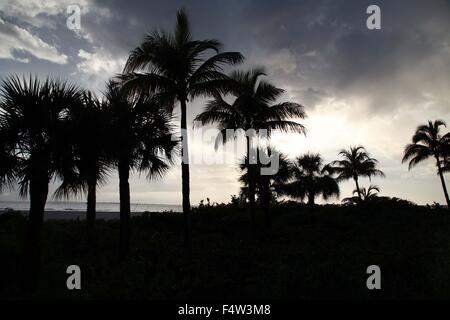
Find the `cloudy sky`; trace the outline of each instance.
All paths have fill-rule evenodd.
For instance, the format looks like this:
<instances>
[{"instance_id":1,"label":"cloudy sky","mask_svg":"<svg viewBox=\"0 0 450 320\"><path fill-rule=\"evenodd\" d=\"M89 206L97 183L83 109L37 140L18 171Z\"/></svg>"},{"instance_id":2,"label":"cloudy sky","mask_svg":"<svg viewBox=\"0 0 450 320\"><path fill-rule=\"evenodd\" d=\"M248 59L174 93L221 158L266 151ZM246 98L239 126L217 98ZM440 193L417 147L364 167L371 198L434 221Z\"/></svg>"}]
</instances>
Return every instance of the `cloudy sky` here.
<instances>
[{"instance_id":1,"label":"cloudy sky","mask_svg":"<svg viewBox=\"0 0 450 320\"><path fill-rule=\"evenodd\" d=\"M190 17L194 38L216 38L224 43L224 50L240 51L247 57L244 67L265 66L270 80L286 90L284 98L304 104L308 117L303 122L308 131L306 137L294 134L273 136L272 144L292 158L307 151L321 152L326 161L335 160L338 150L352 145L363 144L380 163L380 167L386 174L386 179L363 180L363 185L378 183L382 194L410 199L418 203L444 202L441 186L431 159L408 173L407 166L401 164L402 150L409 141L416 126L430 119L440 118L450 123L450 1L330 1L295 0L291 1L252 0L205 1L98 0L0 0L0 78L13 74L36 74L62 77L101 94L107 79L122 70L129 51L140 43L145 33L157 28L171 29L174 25L176 9L185 7ZM207 196L216 202L226 201L239 190L237 164L231 160L225 164L193 165L191 171L191 200L194 205ZM174 167L162 181L150 181L135 175L131 179L132 203L181 203L181 173ZM98 201L118 201L118 181L113 173L109 184L99 190ZM192 154L204 153L221 157L227 154L222 150L214 152L212 143L191 137ZM367 6L377 4L381 9L381 30L367 30ZM78 5L81 11L81 30L71 30L66 25L68 5ZM197 100L190 104L190 120L203 109L204 100ZM352 182L342 183L342 196L348 196L354 188ZM14 191L0 195L0 200L14 200L18 197Z\"/></svg>"}]
</instances>

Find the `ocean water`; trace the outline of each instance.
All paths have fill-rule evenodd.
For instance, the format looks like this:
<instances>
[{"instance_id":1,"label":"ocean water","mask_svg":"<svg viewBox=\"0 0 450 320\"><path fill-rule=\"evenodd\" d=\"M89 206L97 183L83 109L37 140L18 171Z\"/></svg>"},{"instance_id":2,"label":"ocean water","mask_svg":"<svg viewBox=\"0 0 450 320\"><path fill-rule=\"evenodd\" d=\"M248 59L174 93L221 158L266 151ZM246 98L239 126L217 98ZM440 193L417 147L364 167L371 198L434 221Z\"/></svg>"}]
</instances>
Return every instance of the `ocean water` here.
<instances>
[{"instance_id":1,"label":"ocean water","mask_svg":"<svg viewBox=\"0 0 450 320\"><path fill-rule=\"evenodd\" d=\"M67 212L86 211L86 202L54 201L48 201L45 208L46 212ZM168 211L181 212L183 207L179 205L159 204L154 204L132 203L130 206L132 213L141 213L146 211L153 212L161 212ZM29 211L29 201L0 201L0 212L8 208L20 211ZM110 213L115 212L119 212L119 203L105 202L98 202L96 205L96 212L106 212Z\"/></svg>"}]
</instances>

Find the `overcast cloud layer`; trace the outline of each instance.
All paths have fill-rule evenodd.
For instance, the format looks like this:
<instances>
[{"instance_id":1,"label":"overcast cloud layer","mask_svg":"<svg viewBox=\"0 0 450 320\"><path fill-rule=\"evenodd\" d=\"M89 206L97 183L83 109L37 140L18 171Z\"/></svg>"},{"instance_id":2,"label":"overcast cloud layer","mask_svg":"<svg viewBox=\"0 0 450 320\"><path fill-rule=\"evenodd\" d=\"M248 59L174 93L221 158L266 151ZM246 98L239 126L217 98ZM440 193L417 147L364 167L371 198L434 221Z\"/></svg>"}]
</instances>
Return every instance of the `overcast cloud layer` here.
<instances>
[{"instance_id":1,"label":"overcast cloud layer","mask_svg":"<svg viewBox=\"0 0 450 320\"><path fill-rule=\"evenodd\" d=\"M157 27L172 29L176 10L184 5L190 17L194 36L198 38L216 38L223 42L225 50L240 51L246 56L245 67L264 65L272 82L286 89L285 98L304 104L309 118L304 121L308 131L307 137L296 135L275 135L272 143L293 158L307 151L320 151L327 161L334 160L339 149L361 143L379 160L387 178L371 181L381 187L382 194L410 199L418 203L445 202L432 160L409 172L401 162L401 155L416 126L430 119L440 118L450 123L450 1L271 1L267 0L191 1L122 1L118 0L48 1L0 0L0 78L15 73L61 76L99 93L103 90L105 80L121 71L130 50L139 44L145 34ZM239 190L237 164L193 166L191 175L192 203L208 197L217 202L226 201ZM148 181L135 175L132 179L132 203L181 203L181 173L175 168L161 181ZM381 30L367 30L366 25L366 9L372 3L381 7ZM66 28L67 8L72 3L81 7L81 30L75 32ZM118 201L118 183L113 174L109 184L100 190L98 201ZM202 148L214 153L212 141L206 145L193 138L191 152L198 152ZM196 100L190 107L190 119L202 109L203 100ZM347 197L354 187L351 182L342 184L342 195ZM16 200L17 194L13 192L0 195L0 200Z\"/></svg>"}]
</instances>

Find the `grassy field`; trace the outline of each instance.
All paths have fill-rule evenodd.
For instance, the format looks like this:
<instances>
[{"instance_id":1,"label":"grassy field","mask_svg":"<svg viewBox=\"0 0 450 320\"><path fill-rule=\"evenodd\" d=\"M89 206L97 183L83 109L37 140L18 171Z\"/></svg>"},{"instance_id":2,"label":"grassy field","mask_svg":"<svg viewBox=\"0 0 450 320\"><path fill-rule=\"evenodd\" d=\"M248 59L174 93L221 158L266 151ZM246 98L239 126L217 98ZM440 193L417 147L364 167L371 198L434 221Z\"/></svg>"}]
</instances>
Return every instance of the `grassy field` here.
<instances>
[{"instance_id":1,"label":"grassy field","mask_svg":"<svg viewBox=\"0 0 450 320\"><path fill-rule=\"evenodd\" d=\"M379 205L370 207L319 206L311 219L306 207L296 204L282 204L273 209L273 224L269 230L265 230L261 221L252 233L247 213L243 210L232 206L198 209L194 213L194 235L191 255L186 255L182 243L182 215L177 213L151 213L132 219L132 251L128 260L121 264L117 263L118 221L97 221L95 246L86 246L84 221L47 221L44 226L43 263L39 287L34 298L63 298L196 299L250 298L255 299L335 299L450 298L450 213L445 209L408 206ZM16 214L0 215L0 298L22 298L19 288L20 278L21 244L25 223L24 219ZM82 290L66 290L66 267L73 264L80 265L82 274ZM366 268L373 264L381 266L381 290L368 290L366 286Z\"/></svg>"}]
</instances>

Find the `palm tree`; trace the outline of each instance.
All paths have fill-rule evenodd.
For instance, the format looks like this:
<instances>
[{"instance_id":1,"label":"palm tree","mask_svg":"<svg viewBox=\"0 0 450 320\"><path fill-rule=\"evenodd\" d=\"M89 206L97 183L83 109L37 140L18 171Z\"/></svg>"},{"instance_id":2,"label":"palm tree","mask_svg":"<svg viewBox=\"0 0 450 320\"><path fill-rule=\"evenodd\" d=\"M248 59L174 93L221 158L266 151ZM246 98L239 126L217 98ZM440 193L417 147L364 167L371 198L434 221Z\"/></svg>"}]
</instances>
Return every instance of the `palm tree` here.
<instances>
[{"instance_id":1,"label":"palm tree","mask_svg":"<svg viewBox=\"0 0 450 320\"><path fill-rule=\"evenodd\" d=\"M441 137L440 130L441 126L446 126L445 122L441 120L437 120L433 122L429 120L427 125L420 125L416 130L412 138L412 143L407 145L405 148L402 163L409 161L409 170L416 165L430 157L434 157L440 178L447 205L450 209L450 202L444 178L443 173L447 169L448 163L448 153L450 142L450 132Z\"/></svg>"},{"instance_id":2,"label":"palm tree","mask_svg":"<svg viewBox=\"0 0 450 320\"><path fill-rule=\"evenodd\" d=\"M1 160L2 164L1 175L1 182L9 184L14 180L19 183L21 197L30 196L30 205L24 251L24 288L30 290L35 288L40 265L41 253L41 234L43 223L45 203L47 199L49 182L56 177L62 180L68 176L72 176L75 169L72 153L72 135L70 121L67 117L67 109L80 103L80 93L78 88L63 81L47 79L43 82L32 76L28 79L11 76L2 81L0 92L0 132L2 148Z\"/></svg>"},{"instance_id":3,"label":"palm tree","mask_svg":"<svg viewBox=\"0 0 450 320\"><path fill-rule=\"evenodd\" d=\"M15 180L17 174L18 162L20 162L21 158L17 156L14 150L14 144L9 144L12 138L8 136L8 132L5 132L5 124L0 122L0 192L2 192L3 188L13 189Z\"/></svg>"},{"instance_id":4,"label":"palm tree","mask_svg":"<svg viewBox=\"0 0 450 320\"><path fill-rule=\"evenodd\" d=\"M358 179L360 177L368 177L369 179L373 176L378 176L383 177L385 176L383 172L377 168L378 161L370 156L369 154L363 146L350 147L348 150L341 150L338 155L342 156L342 160L337 160L332 162L329 167L330 171L337 174L338 181L353 179L355 182L359 200L362 201L361 190L359 186Z\"/></svg>"},{"instance_id":5,"label":"palm tree","mask_svg":"<svg viewBox=\"0 0 450 320\"><path fill-rule=\"evenodd\" d=\"M327 166L324 166L322 157L317 153L307 153L297 158L292 165L291 179L280 188L282 192L290 197L300 199L308 199L308 205L312 211L315 206L315 198L321 195L325 201L334 196L338 197L340 193L338 182L330 173Z\"/></svg>"},{"instance_id":6,"label":"palm tree","mask_svg":"<svg viewBox=\"0 0 450 320\"><path fill-rule=\"evenodd\" d=\"M97 187L105 182L107 177L111 161L105 147L105 141L109 140L108 126L110 120L107 115L106 104L100 101L89 91L84 91L82 95L82 104L72 107L69 111L68 116L70 117L74 132L74 156L78 173L72 180L66 179L57 190L57 197L68 197L73 194L76 195L80 192L87 194L87 210L86 219L88 242L92 244L93 230L96 214L96 193Z\"/></svg>"},{"instance_id":7,"label":"palm tree","mask_svg":"<svg viewBox=\"0 0 450 320\"><path fill-rule=\"evenodd\" d=\"M442 171L445 172L450 172L450 155L445 155L442 163Z\"/></svg>"},{"instance_id":8,"label":"palm tree","mask_svg":"<svg viewBox=\"0 0 450 320\"><path fill-rule=\"evenodd\" d=\"M441 160L442 166L442 172L450 172L450 133L446 133L441 139L442 139L442 146L441 150L442 154L442 162Z\"/></svg>"},{"instance_id":9,"label":"palm tree","mask_svg":"<svg viewBox=\"0 0 450 320\"><path fill-rule=\"evenodd\" d=\"M227 93L235 97L233 104L228 103L219 92L215 92L214 99L208 102L204 111L194 119L204 125L217 123L220 131L216 141L216 149L220 143L225 143L238 135L229 135L227 130L243 129L246 133L247 147L247 154L246 159L249 173L248 196L250 204L250 212L253 223L255 219L256 168L253 164L257 163L257 159L251 159L252 144L256 134L263 130L269 138L273 130L288 132L306 133L303 125L290 119L293 118L305 118L304 107L298 103L290 102L275 103L285 90L275 86L269 82L261 79L265 74L262 67L247 71L235 70L230 76L234 84L230 88Z\"/></svg>"},{"instance_id":10,"label":"palm tree","mask_svg":"<svg viewBox=\"0 0 450 320\"><path fill-rule=\"evenodd\" d=\"M218 52L222 45L216 40L192 40L189 22L186 12L182 9L177 12L177 22L173 34L162 31L155 31L151 34L147 35L141 45L132 51L124 68L123 87L125 91L140 92L156 91L159 103L171 110L175 102L179 101L181 109L182 155L182 183L183 209L185 224L184 240L187 247L190 243L191 216L190 209L190 187L188 142L187 131L187 105L188 99L192 100L198 96L206 96L217 90L223 90L229 86L229 81L222 71L222 66L238 64L243 61L243 56L236 52ZM206 59L208 51L213 51L213 55Z\"/></svg>"},{"instance_id":11,"label":"palm tree","mask_svg":"<svg viewBox=\"0 0 450 320\"><path fill-rule=\"evenodd\" d=\"M265 222L267 226L271 224L270 203L276 193L278 192L279 186L285 183L289 179L291 170L290 163L286 155L270 147L265 150L260 148L257 152L261 153L265 152L267 157L269 157L275 153L278 157L278 167L273 169L272 174L261 174L261 169L264 168L269 169L272 164L266 164L258 163L254 165L256 173L255 178L255 194L257 195L265 217ZM250 168L247 156L243 160L240 165L240 170L244 173L239 177L239 181L244 185L241 189L241 195L248 198L248 189L250 181L249 168Z\"/></svg>"},{"instance_id":12,"label":"palm tree","mask_svg":"<svg viewBox=\"0 0 450 320\"><path fill-rule=\"evenodd\" d=\"M363 202L366 202L371 201L378 197L378 193L380 192L380 188L378 186L374 185L370 185L367 189L363 186L360 191L361 197ZM354 196L352 197L345 198L341 201L344 203L353 203L355 204L359 202L359 198L358 196ZM358 190L354 189L356 190L353 190L353 194L356 195L358 194Z\"/></svg>"},{"instance_id":13,"label":"palm tree","mask_svg":"<svg viewBox=\"0 0 450 320\"><path fill-rule=\"evenodd\" d=\"M160 177L167 171L172 163L172 154L179 142L172 140L173 128L171 124L172 118L166 111L161 109L153 95L138 95L127 96L120 90L118 85L111 82L108 86L106 96L111 119L110 138L112 144L109 148L112 156L116 163L118 169L120 201L120 237L119 256L122 261L129 251L130 241L130 199L129 176L131 169L146 173L149 179Z\"/></svg>"}]
</instances>

